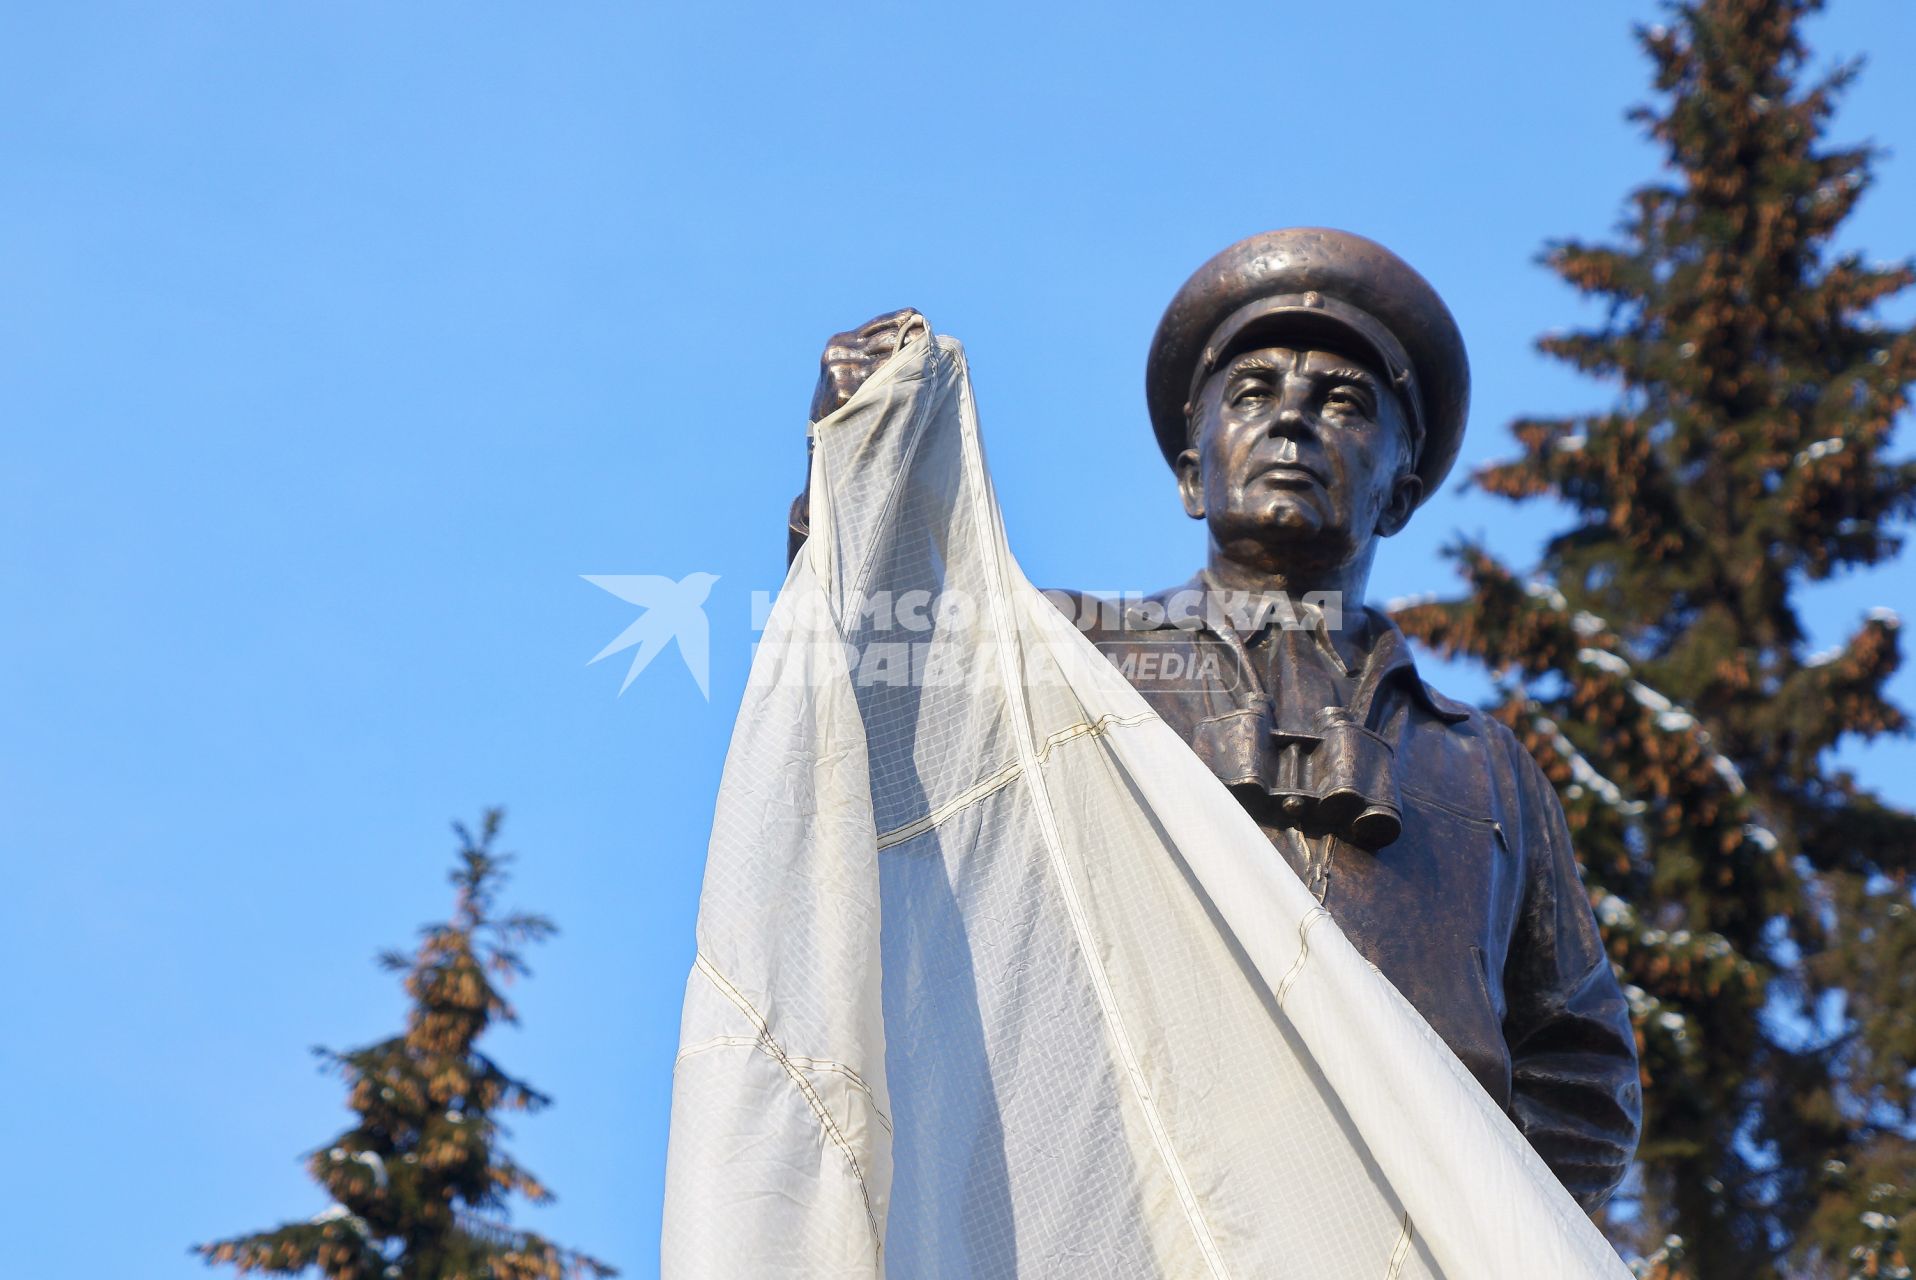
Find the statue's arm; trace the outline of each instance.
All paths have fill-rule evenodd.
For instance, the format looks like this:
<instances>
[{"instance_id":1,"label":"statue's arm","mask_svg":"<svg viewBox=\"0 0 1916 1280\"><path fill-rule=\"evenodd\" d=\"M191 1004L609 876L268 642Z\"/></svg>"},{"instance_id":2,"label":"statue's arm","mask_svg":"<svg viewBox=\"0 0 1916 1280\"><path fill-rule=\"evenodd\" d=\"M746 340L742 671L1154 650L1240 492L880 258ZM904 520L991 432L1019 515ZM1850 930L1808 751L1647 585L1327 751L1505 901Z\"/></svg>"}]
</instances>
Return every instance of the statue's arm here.
<instances>
[{"instance_id":1,"label":"statue's arm","mask_svg":"<svg viewBox=\"0 0 1916 1280\"><path fill-rule=\"evenodd\" d=\"M875 317L857 328L833 335L820 357L820 373L811 402L810 421L816 423L845 405L862 385L896 350L928 331L928 321L914 309L903 308ZM794 560L809 534L809 500L810 450L808 441L807 482L789 509L787 537L788 563Z\"/></svg>"},{"instance_id":2,"label":"statue's arm","mask_svg":"<svg viewBox=\"0 0 1916 1280\"><path fill-rule=\"evenodd\" d=\"M1512 1059L1512 1111L1519 1128L1568 1189L1588 1211L1600 1207L1621 1180L1637 1145L1641 1120L1641 1095L1636 1047L1626 1001L1605 952L1573 858L1568 830L1558 797L1528 752L1511 739L1519 781L1526 874L1525 895L1505 972L1507 1014L1504 1027Z\"/></svg>"}]
</instances>

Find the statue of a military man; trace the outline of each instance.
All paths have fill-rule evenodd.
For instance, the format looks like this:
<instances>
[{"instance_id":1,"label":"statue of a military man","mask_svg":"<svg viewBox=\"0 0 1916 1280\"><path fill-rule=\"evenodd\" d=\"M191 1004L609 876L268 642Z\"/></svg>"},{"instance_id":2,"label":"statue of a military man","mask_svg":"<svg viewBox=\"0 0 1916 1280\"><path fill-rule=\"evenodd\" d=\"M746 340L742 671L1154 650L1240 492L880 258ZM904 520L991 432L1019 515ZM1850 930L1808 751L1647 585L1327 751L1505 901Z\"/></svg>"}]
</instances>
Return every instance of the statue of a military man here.
<instances>
[{"instance_id":1,"label":"statue of a military man","mask_svg":"<svg viewBox=\"0 0 1916 1280\"><path fill-rule=\"evenodd\" d=\"M1187 514L1208 524L1208 563L1185 586L1127 603L1051 593L1237 797L1355 945L1417 1008L1585 1207L1601 1205L1623 1175L1637 1138L1641 1110L1636 1052L1626 1007L1580 885L1559 800L1531 757L1503 725L1425 685L1395 624L1362 603L1377 540L1399 533L1456 460L1467 415L1469 374L1463 341L1447 308L1426 280L1384 247L1346 232L1298 227L1252 237L1223 250L1194 273L1168 305L1149 352L1146 391L1152 423ZM829 342L812 410L814 421L836 408L925 321L909 309L882 316ZM806 531L803 494L792 516L793 547Z\"/></svg>"}]
</instances>

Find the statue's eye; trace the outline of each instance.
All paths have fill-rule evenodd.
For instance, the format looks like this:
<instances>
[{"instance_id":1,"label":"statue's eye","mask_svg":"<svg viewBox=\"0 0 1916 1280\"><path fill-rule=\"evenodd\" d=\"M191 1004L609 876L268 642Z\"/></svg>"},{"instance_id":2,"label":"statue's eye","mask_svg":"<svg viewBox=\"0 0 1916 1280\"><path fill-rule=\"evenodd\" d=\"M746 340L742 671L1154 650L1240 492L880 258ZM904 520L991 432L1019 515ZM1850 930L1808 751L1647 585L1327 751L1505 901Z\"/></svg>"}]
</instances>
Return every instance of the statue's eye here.
<instances>
[{"instance_id":1,"label":"statue's eye","mask_svg":"<svg viewBox=\"0 0 1916 1280\"><path fill-rule=\"evenodd\" d=\"M1270 389L1263 383L1255 381L1248 381L1240 384L1231 391L1230 402L1234 407L1255 407L1267 402L1271 395Z\"/></svg>"},{"instance_id":2,"label":"statue's eye","mask_svg":"<svg viewBox=\"0 0 1916 1280\"><path fill-rule=\"evenodd\" d=\"M1332 388L1325 397L1325 407L1344 412L1363 412L1365 408L1364 398L1355 388L1342 386Z\"/></svg>"}]
</instances>

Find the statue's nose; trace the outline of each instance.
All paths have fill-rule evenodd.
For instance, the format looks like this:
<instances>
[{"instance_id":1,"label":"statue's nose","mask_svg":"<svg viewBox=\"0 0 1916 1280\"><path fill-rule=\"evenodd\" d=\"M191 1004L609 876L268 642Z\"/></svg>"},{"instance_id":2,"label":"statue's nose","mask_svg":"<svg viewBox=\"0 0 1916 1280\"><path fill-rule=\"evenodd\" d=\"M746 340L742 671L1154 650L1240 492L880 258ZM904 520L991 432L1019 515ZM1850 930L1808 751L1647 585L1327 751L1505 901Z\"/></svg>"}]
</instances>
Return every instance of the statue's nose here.
<instances>
[{"instance_id":1,"label":"statue's nose","mask_svg":"<svg viewBox=\"0 0 1916 1280\"><path fill-rule=\"evenodd\" d=\"M1301 408L1296 404L1287 402L1281 406L1274 416L1271 427L1271 434L1284 437L1298 437L1308 433L1309 424Z\"/></svg>"}]
</instances>

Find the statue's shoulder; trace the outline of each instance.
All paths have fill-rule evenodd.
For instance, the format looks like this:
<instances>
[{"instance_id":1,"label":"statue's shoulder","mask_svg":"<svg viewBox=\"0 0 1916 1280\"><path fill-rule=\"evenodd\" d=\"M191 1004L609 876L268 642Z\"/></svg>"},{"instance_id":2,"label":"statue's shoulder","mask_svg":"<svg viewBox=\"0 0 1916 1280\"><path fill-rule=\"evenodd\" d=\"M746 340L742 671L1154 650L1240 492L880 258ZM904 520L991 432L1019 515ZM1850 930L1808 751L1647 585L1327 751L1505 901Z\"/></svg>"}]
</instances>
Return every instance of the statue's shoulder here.
<instances>
[{"instance_id":1,"label":"statue's shoulder","mask_svg":"<svg viewBox=\"0 0 1916 1280\"><path fill-rule=\"evenodd\" d=\"M1092 638L1122 632L1154 631L1170 627L1191 627L1202 614L1203 584L1195 579L1142 596L1131 593L1115 594L1068 588L1040 588L1040 592L1071 622Z\"/></svg>"},{"instance_id":2,"label":"statue's shoulder","mask_svg":"<svg viewBox=\"0 0 1916 1280\"><path fill-rule=\"evenodd\" d=\"M1525 740L1526 734L1554 740L1560 754L1575 753L1556 725L1540 715L1516 729L1484 708L1453 700L1424 684L1425 705L1447 712L1442 724L1426 720L1410 749L1405 775L1409 788L1454 809L1464 809L1497 823L1513 852L1522 849L1524 833L1535 830L1534 820L1541 816L1546 826L1561 821L1562 803L1556 788Z\"/></svg>"},{"instance_id":3,"label":"statue's shoulder","mask_svg":"<svg viewBox=\"0 0 1916 1280\"><path fill-rule=\"evenodd\" d=\"M1108 604L1115 606L1116 599L1099 593L1072 588L1044 587L1039 589L1040 593L1065 615L1073 620L1088 613L1093 615Z\"/></svg>"}]
</instances>

